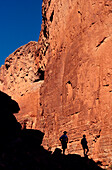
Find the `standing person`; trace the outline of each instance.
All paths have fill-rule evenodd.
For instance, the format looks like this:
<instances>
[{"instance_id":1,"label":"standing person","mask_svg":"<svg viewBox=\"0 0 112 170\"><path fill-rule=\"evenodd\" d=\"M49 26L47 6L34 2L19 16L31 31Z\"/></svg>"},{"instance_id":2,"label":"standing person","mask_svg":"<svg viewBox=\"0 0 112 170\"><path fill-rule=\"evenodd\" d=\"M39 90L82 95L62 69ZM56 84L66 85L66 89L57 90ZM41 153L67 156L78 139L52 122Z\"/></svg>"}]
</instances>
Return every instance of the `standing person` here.
<instances>
[{"instance_id":1,"label":"standing person","mask_svg":"<svg viewBox=\"0 0 112 170\"><path fill-rule=\"evenodd\" d=\"M58 139L61 141L63 152L64 155L65 153L65 149L67 148L68 138L66 134L68 133L66 131L62 132L65 133Z\"/></svg>"},{"instance_id":2,"label":"standing person","mask_svg":"<svg viewBox=\"0 0 112 170\"><path fill-rule=\"evenodd\" d=\"M27 121L25 119L23 125L23 130L26 130Z\"/></svg>"},{"instance_id":3,"label":"standing person","mask_svg":"<svg viewBox=\"0 0 112 170\"><path fill-rule=\"evenodd\" d=\"M89 150L87 144L86 135L83 135L83 138L81 139L81 143L84 153L84 157L86 157L88 152L89 152Z\"/></svg>"}]
</instances>

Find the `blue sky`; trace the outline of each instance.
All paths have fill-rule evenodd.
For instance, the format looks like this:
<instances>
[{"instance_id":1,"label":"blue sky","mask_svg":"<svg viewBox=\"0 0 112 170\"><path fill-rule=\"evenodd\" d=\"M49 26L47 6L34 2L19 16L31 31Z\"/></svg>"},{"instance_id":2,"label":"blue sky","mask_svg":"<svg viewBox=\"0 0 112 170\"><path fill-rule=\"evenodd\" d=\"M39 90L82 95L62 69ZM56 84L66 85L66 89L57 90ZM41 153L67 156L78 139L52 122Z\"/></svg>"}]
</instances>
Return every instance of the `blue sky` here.
<instances>
[{"instance_id":1,"label":"blue sky","mask_svg":"<svg viewBox=\"0 0 112 170\"><path fill-rule=\"evenodd\" d=\"M41 25L42 19L41 12L42 0L0 0L0 67L3 63L4 64L6 57L7 57L18 48L23 45L27 44L30 41L38 41L39 35L41 29Z\"/></svg>"}]
</instances>

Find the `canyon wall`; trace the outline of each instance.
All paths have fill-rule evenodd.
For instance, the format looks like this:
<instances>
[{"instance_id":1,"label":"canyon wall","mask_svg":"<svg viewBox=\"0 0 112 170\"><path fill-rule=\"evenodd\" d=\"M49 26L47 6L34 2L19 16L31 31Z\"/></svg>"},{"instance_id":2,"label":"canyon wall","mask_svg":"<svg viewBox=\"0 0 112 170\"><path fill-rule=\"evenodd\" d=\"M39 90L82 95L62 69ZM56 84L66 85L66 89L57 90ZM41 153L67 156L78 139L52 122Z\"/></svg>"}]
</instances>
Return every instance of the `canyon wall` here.
<instances>
[{"instance_id":1,"label":"canyon wall","mask_svg":"<svg viewBox=\"0 0 112 170\"><path fill-rule=\"evenodd\" d=\"M82 155L82 150L80 142L82 135L86 134L88 142L90 156L96 160L101 160L105 164L112 162L112 101L112 85L111 81L112 77L112 15L112 2L108 0L91 0L87 1L79 0L52 0L43 2L43 8L45 27L48 33L46 38L49 43L50 44L46 55L47 61L44 84L41 88L41 95L40 100L42 111L41 118L45 123L39 126L45 131L45 137L43 143L47 145L51 148L59 147L59 137L65 129L68 133L69 140L68 149L68 153L77 153Z\"/></svg>"},{"instance_id":2,"label":"canyon wall","mask_svg":"<svg viewBox=\"0 0 112 170\"><path fill-rule=\"evenodd\" d=\"M66 152L71 154L76 153L83 156L83 153L80 142L83 134L86 134L89 150L89 157L94 159L96 161L102 161L104 166L112 164L112 97L112 49L112 1L108 0L90 0L86 1L82 0L43 0L42 9L42 14L43 18L40 35L38 43L34 42L31 42L20 48L8 57L5 62L5 65L0 68L0 89L13 97L20 104L20 112L17 117L20 122L27 121L27 128L35 128L40 130L45 133L43 144L45 148L53 150L57 147L61 147L59 140L60 135L66 130L69 138L68 148Z\"/></svg>"}]
</instances>

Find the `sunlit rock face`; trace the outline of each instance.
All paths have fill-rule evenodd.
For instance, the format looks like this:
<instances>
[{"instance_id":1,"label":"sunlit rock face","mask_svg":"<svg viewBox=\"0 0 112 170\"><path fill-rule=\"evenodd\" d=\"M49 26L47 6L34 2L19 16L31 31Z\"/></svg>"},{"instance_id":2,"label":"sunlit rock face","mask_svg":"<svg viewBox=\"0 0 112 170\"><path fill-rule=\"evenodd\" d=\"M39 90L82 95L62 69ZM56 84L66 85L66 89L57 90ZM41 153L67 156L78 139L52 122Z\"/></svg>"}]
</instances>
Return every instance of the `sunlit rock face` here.
<instances>
[{"instance_id":1,"label":"sunlit rock face","mask_svg":"<svg viewBox=\"0 0 112 170\"><path fill-rule=\"evenodd\" d=\"M45 56L47 60L44 83L41 89L40 101L41 105L40 129L43 129L45 133L45 137L43 143L46 147L54 148L59 146L59 137L65 129L68 133L69 141L67 153L77 153L82 155L83 153L80 142L83 134L86 134L89 150L89 155L97 161L98 160L103 161L103 164L108 164L112 162L112 85L111 81L112 77L112 2L108 0L91 0L87 1L71 0L56 0L54 1L44 0L42 9L43 15L43 21L42 30L45 38L49 45Z\"/></svg>"},{"instance_id":2,"label":"sunlit rock face","mask_svg":"<svg viewBox=\"0 0 112 170\"><path fill-rule=\"evenodd\" d=\"M30 128L34 128L36 123L37 117L37 113L39 98L39 90L41 85L42 85L44 78L44 70L45 69L41 68L41 64L39 60L38 63L36 57L37 55L37 51L38 43L36 42L29 42L29 43L23 46L22 46L15 51L6 58L5 63L0 69L0 90L1 90L9 95L18 102L19 106L20 106L20 110L19 114L15 115L21 124L25 123L23 121L27 122L27 127Z\"/></svg>"},{"instance_id":3,"label":"sunlit rock face","mask_svg":"<svg viewBox=\"0 0 112 170\"><path fill-rule=\"evenodd\" d=\"M43 0L42 11L43 18L40 35L38 43L34 42L31 42L21 48L9 56L6 60L5 65L0 68L0 89L13 96L19 104L20 108L20 112L18 115L18 119L22 124L25 120L27 123L27 128L35 128L40 130L45 133L43 144L45 148L53 150L57 147L61 147L60 144L59 138L63 131L66 130L69 139L68 148L66 153L76 153L83 156L83 153L80 141L84 133L85 134L88 142L89 152L89 157L94 159L96 161L102 161L103 165L108 165L112 163L112 112L111 114L112 106L112 85L111 81L112 77L112 4L111 0L91 0L87 1L71 0Z\"/></svg>"},{"instance_id":4,"label":"sunlit rock face","mask_svg":"<svg viewBox=\"0 0 112 170\"><path fill-rule=\"evenodd\" d=\"M9 93L18 95L22 96L27 92L31 91L31 88L35 82L37 82L40 80L38 72L39 67L37 65L35 59L36 58L37 42L29 42L29 43L19 48L14 52L6 58L5 63L0 69L0 88L3 90L7 90Z\"/></svg>"}]
</instances>

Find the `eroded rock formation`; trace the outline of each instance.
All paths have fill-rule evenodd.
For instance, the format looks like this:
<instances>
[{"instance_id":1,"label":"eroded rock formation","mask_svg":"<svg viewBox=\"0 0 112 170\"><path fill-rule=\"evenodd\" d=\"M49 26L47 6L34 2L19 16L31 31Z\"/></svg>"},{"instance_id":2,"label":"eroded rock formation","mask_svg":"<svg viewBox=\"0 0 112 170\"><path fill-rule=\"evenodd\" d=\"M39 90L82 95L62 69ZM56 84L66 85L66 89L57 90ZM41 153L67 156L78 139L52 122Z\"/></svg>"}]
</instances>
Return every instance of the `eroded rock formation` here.
<instances>
[{"instance_id":1,"label":"eroded rock formation","mask_svg":"<svg viewBox=\"0 0 112 170\"><path fill-rule=\"evenodd\" d=\"M29 42L29 43L19 48L7 58L6 57L5 63L6 64L2 66L0 70L0 87L3 91L4 90L13 95L15 92L18 96L19 95L23 96L26 92L31 91L31 89L34 83L39 81L40 79L38 72L39 72L39 66L37 66L35 59L36 58L37 42Z\"/></svg>"},{"instance_id":2,"label":"eroded rock formation","mask_svg":"<svg viewBox=\"0 0 112 170\"><path fill-rule=\"evenodd\" d=\"M38 106L39 94L39 89L44 79L44 73L45 69L41 67L41 63L36 61L37 51L37 47L38 43L36 42L29 42L29 43L19 48L14 52L6 58L5 63L0 69L0 89L5 92L9 95L11 96L19 103L20 107L20 111L18 115L15 115L23 125L24 120L27 121L27 126L31 128L34 128L36 123Z\"/></svg>"},{"instance_id":3,"label":"eroded rock formation","mask_svg":"<svg viewBox=\"0 0 112 170\"><path fill-rule=\"evenodd\" d=\"M45 148L53 150L57 147L60 147L59 138L64 129L68 132L69 141L67 153L77 153L81 155L83 154L80 142L83 134L86 134L89 148L89 156L96 160L102 161L105 166L112 163L112 112L111 114L112 106L112 86L111 82L112 76L112 22L112 2L109 0L91 0L87 1L81 0L73 1L75 0L43 0L42 11L43 19L39 41L31 49L29 55L32 58L30 63L32 69L31 76L28 76L30 68L24 70L19 67L19 72L23 71L24 76L19 73L19 79L16 74L15 79L12 83L10 78L14 79L14 74L12 77L10 71L14 66L15 63L16 71L19 61L16 60L18 52L12 54L14 57L14 62L9 68L10 58L6 59L5 66L2 66L0 73L0 78L1 82L0 89L9 93L15 97L18 92L20 97L16 97L21 109L20 117L18 119L27 117L31 119L29 127L36 128L44 132L45 134L43 144ZM24 52L28 58L28 51L26 48ZM42 77L43 72L44 74L44 78L39 78L39 73ZM23 56L19 51L19 57ZM13 88L18 90L13 92ZM29 77L25 83L26 77ZM13 82L17 82L18 86ZM13 74L16 72L13 69ZM19 92L19 85L21 90ZM10 87L8 84L10 81Z\"/></svg>"}]
</instances>

